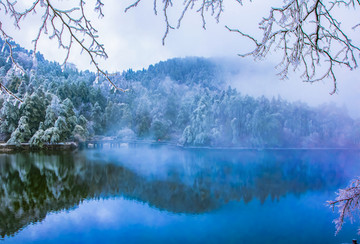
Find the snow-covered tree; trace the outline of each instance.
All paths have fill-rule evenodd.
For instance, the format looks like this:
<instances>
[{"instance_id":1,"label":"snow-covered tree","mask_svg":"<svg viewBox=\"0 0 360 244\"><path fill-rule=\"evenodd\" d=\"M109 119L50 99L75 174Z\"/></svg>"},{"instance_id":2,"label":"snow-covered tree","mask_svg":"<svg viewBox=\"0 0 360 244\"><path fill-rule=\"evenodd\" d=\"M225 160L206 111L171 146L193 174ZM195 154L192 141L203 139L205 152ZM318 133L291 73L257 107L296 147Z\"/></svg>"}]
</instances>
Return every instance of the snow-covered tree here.
<instances>
[{"instance_id":1,"label":"snow-covered tree","mask_svg":"<svg viewBox=\"0 0 360 244\"><path fill-rule=\"evenodd\" d=\"M31 138L29 142L31 147L42 147L44 143L43 139L42 139L44 134L44 130L42 129L37 130L36 132Z\"/></svg>"},{"instance_id":2,"label":"snow-covered tree","mask_svg":"<svg viewBox=\"0 0 360 244\"><path fill-rule=\"evenodd\" d=\"M51 127L47 129L42 133L42 135L40 139L42 142L43 143L55 143L60 142L60 132L58 128L56 127Z\"/></svg>"},{"instance_id":3,"label":"snow-covered tree","mask_svg":"<svg viewBox=\"0 0 360 244\"><path fill-rule=\"evenodd\" d=\"M40 122L42 122L45 120L46 110L48 103L48 101L42 88L40 88L35 91L29 96L26 96L23 103L21 108L23 112L21 113L24 115L28 117L29 124L31 133L34 134L37 130L39 126Z\"/></svg>"},{"instance_id":4,"label":"snow-covered tree","mask_svg":"<svg viewBox=\"0 0 360 244\"><path fill-rule=\"evenodd\" d=\"M19 109L20 105L20 102L12 97L8 97L4 102L0 111L1 121L0 125L0 129L1 133L11 134L17 127L21 114L21 110Z\"/></svg>"},{"instance_id":5,"label":"snow-covered tree","mask_svg":"<svg viewBox=\"0 0 360 244\"><path fill-rule=\"evenodd\" d=\"M74 139L74 140L78 142L85 141L87 134L85 130L82 126L78 125L77 124L72 132L72 136Z\"/></svg>"},{"instance_id":6,"label":"snow-covered tree","mask_svg":"<svg viewBox=\"0 0 360 244\"><path fill-rule=\"evenodd\" d=\"M122 106L116 103L114 103L111 101L110 101L105 109L105 119L106 129L109 134L113 134L116 131L121 127L122 113Z\"/></svg>"},{"instance_id":7,"label":"snow-covered tree","mask_svg":"<svg viewBox=\"0 0 360 244\"><path fill-rule=\"evenodd\" d=\"M61 109L62 109L60 99L55 95L53 95L52 98L51 102L47 108L46 109L46 113L44 123L45 128L49 128L54 126L56 121L60 115Z\"/></svg>"},{"instance_id":8,"label":"snow-covered tree","mask_svg":"<svg viewBox=\"0 0 360 244\"><path fill-rule=\"evenodd\" d=\"M154 139L160 141L161 139L161 141L168 138L169 137L169 133L168 135L170 129L171 121L165 120L154 119L151 124L151 126L150 130L152 134Z\"/></svg>"},{"instance_id":9,"label":"snow-covered tree","mask_svg":"<svg viewBox=\"0 0 360 244\"><path fill-rule=\"evenodd\" d=\"M184 130L181 138L179 141L181 145L191 145L193 143L194 139L194 138L191 127L189 124Z\"/></svg>"},{"instance_id":10,"label":"snow-covered tree","mask_svg":"<svg viewBox=\"0 0 360 244\"><path fill-rule=\"evenodd\" d=\"M55 126L59 131L60 140L66 140L68 136L71 132L67 124L66 119L65 117L61 116L59 116L57 120L55 122Z\"/></svg>"},{"instance_id":11,"label":"snow-covered tree","mask_svg":"<svg viewBox=\"0 0 360 244\"><path fill-rule=\"evenodd\" d=\"M21 143L28 142L32 134L31 133L30 128L28 123L28 119L26 116L22 116L19 121L18 126L14 132L12 133L10 138L7 143L7 144L12 145L20 145Z\"/></svg>"},{"instance_id":12,"label":"snow-covered tree","mask_svg":"<svg viewBox=\"0 0 360 244\"><path fill-rule=\"evenodd\" d=\"M104 128L104 121L103 110L100 106L98 102L96 102L93 107L92 111L91 120L94 122L94 126L93 126L95 134L100 134L103 132Z\"/></svg>"}]
</instances>

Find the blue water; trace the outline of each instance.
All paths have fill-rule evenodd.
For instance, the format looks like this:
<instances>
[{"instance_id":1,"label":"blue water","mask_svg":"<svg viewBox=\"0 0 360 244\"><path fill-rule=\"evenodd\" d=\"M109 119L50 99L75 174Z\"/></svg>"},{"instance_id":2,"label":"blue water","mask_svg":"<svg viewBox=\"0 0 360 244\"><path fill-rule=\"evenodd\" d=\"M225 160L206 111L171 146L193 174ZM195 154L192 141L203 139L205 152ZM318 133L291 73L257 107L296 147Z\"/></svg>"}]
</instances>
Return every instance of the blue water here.
<instances>
[{"instance_id":1,"label":"blue water","mask_svg":"<svg viewBox=\"0 0 360 244\"><path fill-rule=\"evenodd\" d=\"M30 153L0 154L0 237L4 243L190 243L349 243L358 236L356 234L359 223L346 223L338 235L334 236L335 228L332 221L337 215L326 205L326 201L334 199L336 190L347 185L351 179L360 175L360 152L348 150L230 150L182 149L164 146L143 146L138 147L55 153Z\"/></svg>"}]
</instances>

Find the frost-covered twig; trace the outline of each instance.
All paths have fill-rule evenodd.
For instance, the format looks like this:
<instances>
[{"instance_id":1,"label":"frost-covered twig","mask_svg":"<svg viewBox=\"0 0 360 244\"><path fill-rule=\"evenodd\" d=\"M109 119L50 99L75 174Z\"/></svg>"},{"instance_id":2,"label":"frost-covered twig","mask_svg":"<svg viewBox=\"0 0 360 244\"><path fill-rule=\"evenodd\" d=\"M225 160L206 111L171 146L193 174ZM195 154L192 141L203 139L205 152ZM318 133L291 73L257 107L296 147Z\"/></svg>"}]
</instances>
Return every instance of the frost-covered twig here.
<instances>
[{"instance_id":1,"label":"frost-covered twig","mask_svg":"<svg viewBox=\"0 0 360 244\"><path fill-rule=\"evenodd\" d=\"M271 8L269 16L265 18L259 23L259 28L263 31L261 41L257 41L250 35L246 35L236 29L228 29L239 33L253 41L256 47L250 52L242 56L246 56L250 55L258 59L266 57L271 50L278 50L282 51L282 57L281 61L277 66L280 70L279 74L282 79L287 78L290 67L294 70L300 69L304 70L301 76L306 82L315 82L329 77L333 82L334 88L330 94L334 94L337 90L337 81L334 69L336 65L347 67L351 70L358 67L360 50L359 45L355 45L342 28L339 21L334 17L335 7L347 7L359 8L360 2L353 0L344 1L340 0L331 1L321 0L304 1L296 0L286 0L283 6ZM321 69L322 64L327 68Z\"/></svg>"},{"instance_id":2,"label":"frost-covered twig","mask_svg":"<svg viewBox=\"0 0 360 244\"><path fill-rule=\"evenodd\" d=\"M63 64L64 66L67 62L74 43L79 45L82 51L86 52L90 58L91 62L95 67L98 74L102 74L117 90L124 91L113 83L106 72L100 67L97 61L97 57L106 59L108 57L103 44L99 42L97 31L86 14L85 7L85 0L80 0L74 1L65 8L56 7L55 3L61 1L39 0L34 1L29 7L24 10L20 10L20 6L18 1L0 0L0 10L14 20L14 26L20 29L21 22L27 15L42 12L40 25L36 36L33 41L34 45L34 55L37 53L39 39L43 34L48 35L50 39L56 39L60 49L66 50L66 55ZM99 13L99 17L103 17L102 9L104 5L101 0L97 0L95 4L94 10ZM0 24L0 30L2 33L2 37L7 44L13 39L8 35L7 35ZM24 73L25 71L15 61L12 55L12 48L10 44L10 56L15 66L19 67ZM26 4L26 0L21 3Z\"/></svg>"},{"instance_id":3,"label":"frost-covered twig","mask_svg":"<svg viewBox=\"0 0 360 244\"><path fill-rule=\"evenodd\" d=\"M210 11L212 16L219 22L220 17L223 11L224 11L223 6L223 0L185 0L183 3L183 8L180 16L177 20L177 28L180 28L183 19L187 11L195 8L197 12L201 14L202 24L203 28L206 29L206 25L205 12ZM163 46L165 43L165 41L171 29L175 29L171 24L168 15L169 8L173 7L173 3L172 0L154 0L154 12L157 16L157 6L159 6L158 2L161 2L166 26L165 32L162 40ZM137 7L142 0L136 0L133 4L129 5L125 10L126 13L129 9ZM242 3L241 0L236 0L237 2ZM197 2L201 2L198 4L197 6Z\"/></svg>"},{"instance_id":4,"label":"frost-covered twig","mask_svg":"<svg viewBox=\"0 0 360 244\"><path fill-rule=\"evenodd\" d=\"M330 78L333 82L333 89L329 94L333 94L337 92L337 80L335 70L335 66L347 67L351 70L358 67L360 51L360 47L359 43L354 43L342 27L340 20L336 19L335 12L340 8L349 8L358 9L360 5L360 0L312 0L308 1L298 0L285 0L278 6L273 6L270 10L269 16L263 18L259 24L259 28L262 33L261 38L256 39L254 33L247 34L236 28L230 28L228 24L226 27L229 31L239 33L242 37L247 38L255 44L253 49L249 52L238 56L252 56L256 59L261 59L266 57L273 51L280 51L282 56L277 66L279 70L278 75L283 79L287 78L290 69L295 70L302 69L301 77L307 82L314 82ZM182 11L178 19L178 29L187 11L194 9L199 13L202 19L204 30L206 26L205 12L210 12L218 22L224 10L224 0L184 0ZM171 0L154 0L154 7L156 15L156 7L160 1L163 7L166 25L166 29L163 39L163 43L169 32L172 27L168 17L168 9L173 6ZM142 0L137 0L126 9L126 11L137 6ZM360 23L355 23L353 29L356 30ZM240 4L242 5L242 0L235 0Z\"/></svg>"},{"instance_id":5,"label":"frost-covered twig","mask_svg":"<svg viewBox=\"0 0 360 244\"><path fill-rule=\"evenodd\" d=\"M24 75L25 73L25 72L21 66L16 62L15 62L12 49L14 49L13 48L10 42L11 38L10 36L9 36L3 31L2 26L2 22L0 22L0 31L1 35L4 40L4 45L8 46L9 50L9 57L15 67L16 68L20 70ZM21 99L13 93L4 85L2 81L0 83L0 91L8 94L16 99L21 102L23 102L22 99Z\"/></svg>"},{"instance_id":6,"label":"frost-covered twig","mask_svg":"<svg viewBox=\"0 0 360 244\"><path fill-rule=\"evenodd\" d=\"M354 217L354 213L358 212L360 207L360 179L354 179L347 188L341 189L337 192L337 196L335 200L327 202L333 210L337 207L338 209L339 217L333 221L336 227L336 235L340 231L344 223L345 218L349 218L352 223ZM360 234L360 227L358 230L358 234Z\"/></svg>"},{"instance_id":7,"label":"frost-covered twig","mask_svg":"<svg viewBox=\"0 0 360 244\"><path fill-rule=\"evenodd\" d=\"M5 87L1 81L0 84L0 91L3 92L4 92L15 98L17 100L21 102L23 102L23 100L10 91L6 86Z\"/></svg>"}]
</instances>

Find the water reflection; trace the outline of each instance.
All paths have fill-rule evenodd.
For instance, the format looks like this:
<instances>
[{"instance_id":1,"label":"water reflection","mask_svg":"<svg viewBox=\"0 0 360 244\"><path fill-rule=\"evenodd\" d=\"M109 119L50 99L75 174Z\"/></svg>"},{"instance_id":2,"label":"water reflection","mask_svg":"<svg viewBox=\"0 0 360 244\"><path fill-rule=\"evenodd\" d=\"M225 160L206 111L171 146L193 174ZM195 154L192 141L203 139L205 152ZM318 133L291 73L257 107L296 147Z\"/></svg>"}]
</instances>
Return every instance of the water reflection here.
<instances>
[{"instance_id":1,"label":"water reflection","mask_svg":"<svg viewBox=\"0 0 360 244\"><path fill-rule=\"evenodd\" d=\"M143 147L124 149L117 151L86 151L74 153L60 153L56 154L30 153L4 154L0 156L0 237L12 235L31 223L43 220L48 213L76 207L86 199L94 199L120 196L142 202L161 210L176 213L199 214L217 209L231 201L239 201L250 202L255 198L263 202L269 198L276 201L288 194L300 195L308 191L323 190L332 190L347 183L350 173L344 169L357 170L353 153L341 151L337 152L291 151L233 151L187 150Z\"/></svg>"}]
</instances>

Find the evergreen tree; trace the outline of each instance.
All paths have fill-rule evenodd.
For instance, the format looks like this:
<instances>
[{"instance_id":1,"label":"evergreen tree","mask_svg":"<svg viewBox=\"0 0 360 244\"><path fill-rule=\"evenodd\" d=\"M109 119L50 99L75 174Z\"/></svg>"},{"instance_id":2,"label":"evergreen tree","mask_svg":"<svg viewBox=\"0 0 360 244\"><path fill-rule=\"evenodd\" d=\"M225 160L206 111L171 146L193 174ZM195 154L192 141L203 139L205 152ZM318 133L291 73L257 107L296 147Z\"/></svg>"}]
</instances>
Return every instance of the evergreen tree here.
<instances>
[{"instance_id":1,"label":"evergreen tree","mask_svg":"<svg viewBox=\"0 0 360 244\"><path fill-rule=\"evenodd\" d=\"M31 147L41 147L39 148L43 147L44 142L43 140L44 130L42 129L37 130L36 132L31 138L29 142Z\"/></svg>"},{"instance_id":2,"label":"evergreen tree","mask_svg":"<svg viewBox=\"0 0 360 244\"><path fill-rule=\"evenodd\" d=\"M80 140L80 142L85 140L87 135L85 134L87 134L85 130L82 126L78 125L77 124L72 132L72 137L73 137L75 141L79 142Z\"/></svg>"},{"instance_id":3,"label":"evergreen tree","mask_svg":"<svg viewBox=\"0 0 360 244\"><path fill-rule=\"evenodd\" d=\"M61 116L59 116L57 120L55 122L55 126L58 130L59 132L60 141L66 140L71 132L67 124L66 119L65 117Z\"/></svg>"},{"instance_id":4,"label":"evergreen tree","mask_svg":"<svg viewBox=\"0 0 360 244\"><path fill-rule=\"evenodd\" d=\"M37 130L39 126L40 122L42 122L45 120L46 110L48 103L48 101L42 89L43 88L39 88L29 96L26 96L23 104L22 105L23 115L27 116L28 118L31 134L34 134Z\"/></svg>"},{"instance_id":5,"label":"evergreen tree","mask_svg":"<svg viewBox=\"0 0 360 244\"><path fill-rule=\"evenodd\" d=\"M45 128L49 128L54 126L55 124L55 122L60 115L61 109L61 104L59 98L55 95L53 95L52 98L51 102L47 108L46 109L46 113L44 123Z\"/></svg>"},{"instance_id":6,"label":"evergreen tree","mask_svg":"<svg viewBox=\"0 0 360 244\"><path fill-rule=\"evenodd\" d=\"M162 140L169 139L169 132L171 121L168 121L156 119L152 121L150 131L151 129L152 134L154 139L158 141Z\"/></svg>"},{"instance_id":7,"label":"evergreen tree","mask_svg":"<svg viewBox=\"0 0 360 244\"><path fill-rule=\"evenodd\" d=\"M97 134L98 135L103 133L104 127L103 111L98 102L97 101L94 105L92 112L91 118L94 123L93 129L94 129L95 134Z\"/></svg>"},{"instance_id":8,"label":"evergreen tree","mask_svg":"<svg viewBox=\"0 0 360 244\"><path fill-rule=\"evenodd\" d=\"M21 77L15 75L14 72L13 72L7 83L7 87L10 91L14 93L14 94L18 92L18 89L22 82L22 81Z\"/></svg>"},{"instance_id":9,"label":"evergreen tree","mask_svg":"<svg viewBox=\"0 0 360 244\"><path fill-rule=\"evenodd\" d=\"M106 125L107 133L112 134L113 134L120 129L122 122L122 113L123 111L121 105L114 103L111 101L110 101L105 109L105 121Z\"/></svg>"},{"instance_id":10,"label":"evergreen tree","mask_svg":"<svg viewBox=\"0 0 360 244\"><path fill-rule=\"evenodd\" d=\"M3 105L0 112L1 119L0 128L1 133L10 134L15 131L18 125L18 121L19 121L21 115L20 102L12 97L8 97L3 104Z\"/></svg>"},{"instance_id":11,"label":"evergreen tree","mask_svg":"<svg viewBox=\"0 0 360 244\"><path fill-rule=\"evenodd\" d=\"M41 134L40 140L44 143L56 143L61 141L60 132L58 128L56 127L51 127L47 129Z\"/></svg>"},{"instance_id":12,"label":"evergreen tree","mask_svg":"<svg viewBox=\"0 0 360 244\"><path fill-rule=\"evenodd\" d=\"M29 127L28 123L28 119L26 116L22 116L19 121L18 126L14 132L12 133L10 138L7 143L7 144L14 145L20 145L20 143L27 142L28 142L31 136L30 128Z\"/></svg>"},{"instance_id":13,"label":"evergreen tree","mask_svg":"<svg viewBox=\"0 0 360 244\"><path fill-rule=\"evenodd\" d=\"M193 145L192 144L194 140L194 137L192 132L191 127L189 124L184 130L181 138L179 142L180 142L180 144L185 146L189 145Z\"/></svg>"}]
</instances>

